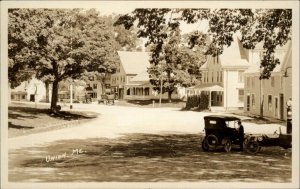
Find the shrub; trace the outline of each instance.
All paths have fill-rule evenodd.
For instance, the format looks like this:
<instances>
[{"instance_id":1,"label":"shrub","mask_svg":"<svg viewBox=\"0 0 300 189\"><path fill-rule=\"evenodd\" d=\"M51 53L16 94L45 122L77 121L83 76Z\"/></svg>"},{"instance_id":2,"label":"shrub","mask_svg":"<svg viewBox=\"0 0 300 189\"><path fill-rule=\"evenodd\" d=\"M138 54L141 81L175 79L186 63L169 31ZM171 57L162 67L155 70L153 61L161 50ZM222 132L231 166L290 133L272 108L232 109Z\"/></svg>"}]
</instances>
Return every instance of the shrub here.
<instances>
[{"instance_id":1,"label":"shrub","mask_svg":"<svg viewBox=\"0 0 300 189\"><path fill-rule=\"evenodd\" d=\"M189 109L197 107L199 110L203 110L208 109L209 102L209 98L208 95L202 92L201 93L200 95L196 95L188 96L187 99L186 105L186 109Z\"/></svg>"}]
</instances>

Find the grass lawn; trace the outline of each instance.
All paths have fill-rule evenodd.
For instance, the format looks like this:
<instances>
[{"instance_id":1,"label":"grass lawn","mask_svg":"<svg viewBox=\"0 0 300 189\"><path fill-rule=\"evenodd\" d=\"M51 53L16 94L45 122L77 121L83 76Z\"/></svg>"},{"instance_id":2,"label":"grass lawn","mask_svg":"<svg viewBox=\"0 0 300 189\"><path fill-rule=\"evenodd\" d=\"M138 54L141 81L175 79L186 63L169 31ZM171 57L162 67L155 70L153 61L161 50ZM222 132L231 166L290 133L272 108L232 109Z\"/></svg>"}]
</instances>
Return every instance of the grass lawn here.
<instances>
[{"instance_id":1,"label":"grass lawn","mask_svg":"<svg viewBox=\"0 0 300 189\"><path fill-rule=\"evenodd\" d=\"M153 108L153 100L120 100L115 103L116 105L125 106L137 106L142 107ZM185 107L186 103L186 102L181 100L175 99L171 101L173 102L168 102L168 100L162 98L161 107L168 107L181 108ZM159 107L159 101L160 100L156 99L154 101L154 106L155 108Z\"/></svg>"},{"instance_id":2,"label":"grass lawn","mask_svg":"<svg viewBox=\"0 0 300 189\"><path fill-rule=\"evenodd\" d=\"M16 182L131 182L184 181L230 182L234 181L243 182L291 182L292 168L291 149L285 150L279 147L273 147L263 148L261 152L256 155L252 155L244 152L240 152L235 149L228 153L219 150L207 152L203 152L201 148L201 140L203 136L200 134L166 134L162 135L154 134L136 134L127 134L122 137L113 139L105 138L98 138L65 140L57 141L38 147L29 147L9 152L9 181Z\"/></svg>"},{"instance_id":3,"label":"grass lawn","mask_svg":"<svg viewBox=\"0 0 300 189\"><path fill-rule=\"evenodd\" d=\"M45 105L38 105L36 109L34 104L28 104L10 103L8 109L8 136L13 137L39 132L51 130L56 129L67 126L77 125L78 122L89 120L93 118L97 117L97 114L89 112L72 112L62 111L60 116L49 113L49 106Z\"/></svg>"}]
</instances>

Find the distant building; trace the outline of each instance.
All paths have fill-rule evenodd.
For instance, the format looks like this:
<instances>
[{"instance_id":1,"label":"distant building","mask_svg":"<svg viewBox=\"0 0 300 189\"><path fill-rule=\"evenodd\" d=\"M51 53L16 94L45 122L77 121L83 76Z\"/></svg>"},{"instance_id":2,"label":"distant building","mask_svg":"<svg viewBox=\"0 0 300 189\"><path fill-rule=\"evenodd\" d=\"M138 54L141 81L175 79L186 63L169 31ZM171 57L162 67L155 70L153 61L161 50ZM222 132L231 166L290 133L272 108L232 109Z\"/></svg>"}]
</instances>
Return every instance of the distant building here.
<instances>
[{"instance_id":1,"label":"distant building","mask_svg":"<svg viewBox=\"0 0 300 189\"><path fill-rule=\"evenodd\" d=\"M286 103L292 96L292 51L291 47L292 43L290 41L289 44L284 46L277 49L275 55L280 60L281 64L276 66L268 80L259 80L260 72L260 61L262 57L263 51L264 51L262 47L255 48L252 52L252 65L245 73L245 88L244 111L256 115L260 115L261 109L261 103L262 105L263 116L271 117L279 119L286 119Z\"/></svg>"},{"instance_id":2,"label":"distant building","mask_svg":"<svg viewBox=\"0 0 300 189\"><path fill-rule=\"evenodd\" d=\"M115 74L112 74L111 79L111 83L112 93L116 94L119 99L133 100L154 99L159 99L159 94L154 90L150 82L149 74L147 73L147 69L150 65L149 58L149 54L146 52L135 52L117 51L120 58L120 63ZM172 97L173 99L180 98L180 95L184 89L179 88L173 92ZM162 98L167 99L167 93L162 94Z\"/></svg>"},{"instance_id":3,"label":"distant building","mask_svg":"<svg viewBox=\"0 0 300 189\"><path fill-rule=\"evenodd\" d=\"M27 81L22 82L19 86L15 88L10 90L10 100L13 101L28 101L35 102L37 99L37 102L39 102L46 99L46 91L45 84L41 81L33 77L33 78Z\"/></svg>"},{"instance_id":4,"label":"distant building","mask_svg":"<svg viewBox=\"0 0 300 189\"><path fill-rule=\"evenodd\" d=\"M222 54L215 57L209 55L206 62L200 69L202 72L201 84L197 86L188 88L187 91L187 96L200 94L201 92L208 93L210 101L209 105L211 109L222 110L242 109L244 105L243 98L244 100L244 72L250 67L249 60L249 51L243 47L238 37L235 37L233 42L228 48L224 47L224 50Z\"/></svg>"}]
</instances>

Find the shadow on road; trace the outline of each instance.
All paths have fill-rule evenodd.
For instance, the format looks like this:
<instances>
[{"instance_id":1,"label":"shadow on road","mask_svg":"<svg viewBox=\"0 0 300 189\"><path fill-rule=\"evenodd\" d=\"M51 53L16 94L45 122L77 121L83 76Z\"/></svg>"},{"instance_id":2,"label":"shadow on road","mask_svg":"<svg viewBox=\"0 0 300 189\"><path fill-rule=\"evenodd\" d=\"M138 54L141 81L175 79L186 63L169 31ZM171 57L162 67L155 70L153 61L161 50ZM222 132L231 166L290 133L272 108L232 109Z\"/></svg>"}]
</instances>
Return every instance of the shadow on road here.
<instances>
[{"instance_id":1,"label":"shadow on road","mask_svg":"<svg viewBox=\"0 0 300 189\"><path fill-rule=\"evenodd\" d=\"M11 122L8 122L8 129L32 129L35 127L28 126L24 126L12 124Z\"/></svg>"},{"instance_id":2,"label":"shadow on road","mask_svg":"<svg viewBox=\"0 0 300 189\"><path fill-rule=\"evenodd\" d=\"M262 182L260 181L281 182L291 182L291 150L285 150L278 147L272 147L263 149L261 153L257 155L251 155L246 153L234 151L227 153L222 151L204 152L201 149L201 144L202 136L199 134L168 134L164 135L152 134L136 134L128 134L116 139L98 138L94 138L82 140L66 140L58 141L39 147L25 148L15 151L9 152L9 181L18 182L22 181L43 182L68 182L73 181L102 182L106 181L127 182L182 181L210 181L212 182L221 181Z\"/></svg>"}]
</instances>

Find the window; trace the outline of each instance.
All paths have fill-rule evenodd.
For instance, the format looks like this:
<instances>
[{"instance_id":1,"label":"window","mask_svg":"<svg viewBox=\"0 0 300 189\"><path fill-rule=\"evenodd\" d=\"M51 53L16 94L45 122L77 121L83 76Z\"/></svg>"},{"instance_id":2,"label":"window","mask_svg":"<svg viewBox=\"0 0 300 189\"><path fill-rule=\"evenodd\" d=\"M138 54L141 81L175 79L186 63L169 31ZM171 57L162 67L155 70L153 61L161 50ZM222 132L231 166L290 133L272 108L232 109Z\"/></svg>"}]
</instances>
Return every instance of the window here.
<instances>
[{"instance_id":1,"label":"window","mask_svg":"<svg viewBox=\"0 0 300 189\"><path fill-rule=\"evenodd\" d=\"M206 72L206 82L208 82L208 72Z\"/></svg>"},{"instance_id":2,"label":"window","mask_svg":"<svg viewBox=\"0 0 300 189\"><path fill-rule=\"evenodd\" d=\"M272 95L268 95L268 110L271 111L272 109Z\"/></svg>"},{"instance_id":3,"label":"window","mask_svg":"<svg viewBox=\"0 0 300 189\"><path fill-rule=\"evenodd\" d=\"M221 70L220 72L220 82L222 82L222 74L223 74Z\"/></svg>"},{"instance_id":4,"label":"window","mask_svg":"<svg viewBox=\"0 0 300 189\"><path fill-rule=\"evenodd\" d=\"M97 89L97 84L93 84L93 89Z\"/></svg>"},{"instance_id":5,"label":"window","mask_svg":"<svg viewBox=\"0 0 300 189\"><path fill-rule=\"evenodd\" d=\"M219 72L217 72L217 82L219 82Z\"/></svg>"},{"instance_id":6,"label":"window","mask_svg":"<svg viewBox=\"0 0 300 189\"><path fill-rule=\"evenodd\" d=\"M90 93L92 98L97 98L97 93L93 92L95 93Z\"/></svg>"},{"instance_id":7,"label":"window","mask_svg":"<svg viewBox=\"0 0 300 189\"><path fill-rule=\"evenodd\" d=\"M239 89L238 92L239 98L239 102L243 102L244 98L244 89Z\"/></svg>"},{"instance_id":8,"label":"window","mask_svg":"<svg viewBox=\"0 0 300 189\"><path fill-rule=\"evenodd\" d=\"M204 83L205 83L206 75L207 74L203 73L203 78L202 78Z\"/></svg>"},{"instance_id":9,"label":"window","mask_svg":"<svg viewBox=\"0 0 300 189\"><path fill-rule=\"evenodd\" d=\"M212 80L210 81L214 82L214 72L212 72Z\"/></svg>"},{"instance_id":10,"label":"window","mask_svg":"<svg viewBox=\"0 0 300 189\"><path fill-rule=\"evenodd\" d=\"M129 95L130 95L130 88L128 88L126 94Z\"/></svg>"},{"instance_id":11,"label":"window","mask_svg":"<svg viewBox=\"0 0 300 189\"><path fill-rule=\"evenodd\" d=\"M260 60L264 59L263 58L264 53L265 52L261 51L259 53Z\"/></svg>"},{"instance_id":12,"label":"window","mask_svg":"<svg viewBox=\"0 0 300 189\"><path fill-rule=\"evenodd\" d=\"M271 78L271 87L275 87L275 79L273 75Z\"/></svg>"},{"instance_id":13,"label":"window","mask_svg":"<svg viewBox=\"0 0 300 189\"><path fill-rule=\"evenodd\" d=\"M146 88L145 89L145 96L149 96L150 92L150 88L148 87Z\"/></svg>"},{"instance_id":14,"label":"window","mask_svg":"<svg viewBox=\"0 0 300 189\"><path fill-rule=\"evenodd\" d=\"M251 105L252 103L252 108L255 109L255 94L251 94L251 98L252 100Z\"/></svg>"},{"instance_id":15,"label":"window","mask_svg":"<svg viewBox=\"0 0 300 189\"><path fill-rule=\"evenodd\" d=\"M244 81L243 75L243 71L238 71L238 81L239 83L243 83Z\"/></svg>"}]
</instances>

